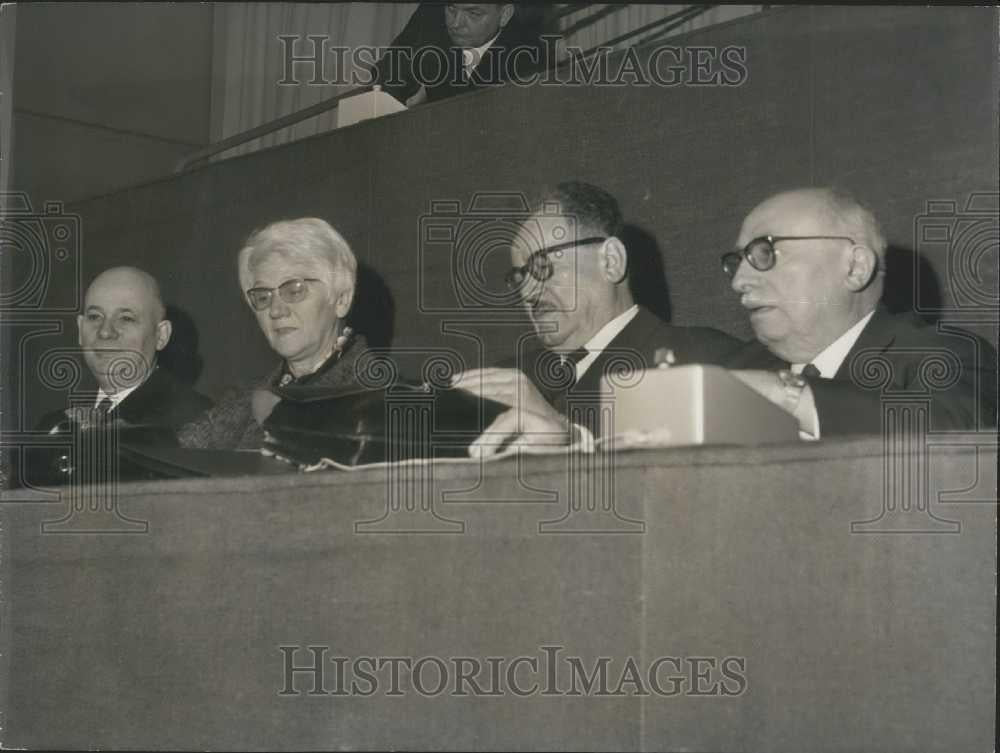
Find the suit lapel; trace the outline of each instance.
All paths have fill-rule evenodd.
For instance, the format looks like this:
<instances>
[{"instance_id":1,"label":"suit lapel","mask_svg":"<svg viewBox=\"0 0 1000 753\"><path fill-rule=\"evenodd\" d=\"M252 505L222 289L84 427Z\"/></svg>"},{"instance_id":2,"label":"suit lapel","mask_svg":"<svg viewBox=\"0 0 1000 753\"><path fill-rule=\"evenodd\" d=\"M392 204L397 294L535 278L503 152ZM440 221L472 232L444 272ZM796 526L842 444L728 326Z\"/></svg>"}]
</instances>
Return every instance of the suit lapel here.
<instances>
[{"instance_id":1,"label":"suit lapel","mask_svg":"<svg viewBox=\"0 0 1000 753\"><path fill-rule=\"evenodd\" d=\"M662 326L656 318L644 308L640 306L638 312L626 326L608 344L591 364L580 380L573 388L573 392L599 392L600 381L612 359L631 363L638 359L640 367L650 366L648 361L652 354L645 353L645 348L654 331L660 332ZM663 343L665 347L671 343Z\"/></svg>"},{"instance_id":2,"label":"suit lapel","mask_svg":"<svg viewBox=\"0 0 1000 753\"><path fill-rule=\"evenodd\" d=\"M865 351L882 353L893 345L896 335L893 325L893 315L880 305L844 359L834 377L836 379L851 379L851 363L858 354Z\"/></svg>"},{"instance_id":3,"label":"suit lapel","mask_svg":"<svg viewBox=\"0 0 1000 753\"><path fill-rule=\"evenodd\" d=\"M114 412L121 420L131 424L140 424L149 423L152 416L157 415L162 409L163 405L162 394L168 386L168 376L159 368L155 368L145 381L123 400Z\"/></svg>"}]
</instances>

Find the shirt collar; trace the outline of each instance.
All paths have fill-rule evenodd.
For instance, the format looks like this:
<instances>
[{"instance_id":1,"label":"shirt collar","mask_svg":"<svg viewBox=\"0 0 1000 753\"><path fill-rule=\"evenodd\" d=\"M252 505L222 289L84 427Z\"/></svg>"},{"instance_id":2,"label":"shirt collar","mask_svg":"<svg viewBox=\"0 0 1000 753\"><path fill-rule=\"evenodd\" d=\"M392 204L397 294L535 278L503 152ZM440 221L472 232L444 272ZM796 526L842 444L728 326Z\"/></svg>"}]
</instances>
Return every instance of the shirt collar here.
<instances>
[{"instance_id":1,"label":"shirt collar","mask_svg":"<svg viewBox=\"0 0 1000 753\"><path fill-rule=\"evenodd\" d=\"M96 408L105 399L109 399L112 403L109 411L116 409L122 401L124 401L128 396L142 385L142 382L127 388L119 390L115 393L111 394L106 393L102 387L98 389L95 405Z\"/></svg>"},{"instance_id":2,"label":"shirt collar","mask_svg":"<svg viewBox=\"0 0 1000 753\"><path fill-rule=\"evenodd\" d=\"M875 312L873 309L826 348L810 361L819 371L822 378L833 379L851 349L857 341L865 327L871 319ZM793 364L790 370L800 374L807 364Z\"/></svg>"},{"instance_id":3,"label":"shirt collar","mask_svg":"<svg viewBox=\"0 0 1000 753\"><path fill-rule=\"evenodd\" d=\"M638 305L634 304L602 327L588 342L584 344L584 348L591 353L603 351L610 343L631 321L638 314Z\"/></svg>"},{"instance_id":4,"label":"shirt collar","mask_svg":"<svg viewBox=\"0 0 1000 753\"><path fill-rule=\"evenodd\" d=\"M462 53L463 65L467 73L471 71L480 62L485 51L495 43L501 33L499 31L494 37L481 46L474 48L462 48Z\"/></svg>"}]
</instances>

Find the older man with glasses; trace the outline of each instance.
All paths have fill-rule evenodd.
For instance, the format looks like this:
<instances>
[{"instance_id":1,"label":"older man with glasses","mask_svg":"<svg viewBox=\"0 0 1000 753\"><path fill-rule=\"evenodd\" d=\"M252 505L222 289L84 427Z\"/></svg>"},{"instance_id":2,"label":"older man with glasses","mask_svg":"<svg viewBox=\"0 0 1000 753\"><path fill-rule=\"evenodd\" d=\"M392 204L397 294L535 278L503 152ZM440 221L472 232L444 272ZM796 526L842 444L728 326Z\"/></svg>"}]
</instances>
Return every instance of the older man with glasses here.
<instances>
[{"instance_id":1,"label":"older man with glasses","mask_svg":"<svg viewBox=\"0 0 1000 753\"><path fill-rule=\"evenodd\" d=\"M883 432L883 407L886 399L905 397L930 401L930 429L972 430L996 425L996 353L986 341L958 328L929 326L911 313L893 315L880 304L885 278L886 241L873 215L850 196L828 189L810 188L779 193L757 206L744 220L736 245L738 250L722 256L722 265L749 316L757 340L730 361L734 375L797 418L804 437L814 438L853 433Z\"/></svg>"},{"instance_id":2,"label":"older man with glasses","mask_svg":"<svg viewBox=\"0 0 1000 753\"><path fill-rule=\"evenodd\" d=\"M255 388L235 391L200 419L182 429L179 436L182 445L194 448L231 449L259 448L264 442L263 422L279 401L307 390L349 389L356 386L355 369L358 356L367 348L362 336L355 337L345 322L353 301L358 264L346 240L325 221L312 217L273 223L251 234L238 256L239 281L246 301L271 348L283 359L279 366Z\"/></svg>"},{"instance_id":3,"label":"older man with glasses","mask_svg":"<svg viewBox=\"0 0 1000 753\"><path fill-rule=\"evenodd\" d=\"M582 182L565 182L536 202L536 212L522 225L512 246L513 269L507 275L507 284L517 292L534 326L541 348L519 355L512 368L490 368L467 371L455 377L455 385L512 407L497 418L473 447L490 454L511 441L521 444L558 444L599 435L600 427L596 407L600 399L600 380L610 369L651 367L658 350L674 363L721 363L742 343L714 329L673 327L634 302L628 283L628 251L621 239L623 222L617 201L602 188Z\"/></svg>"}]
</instances>

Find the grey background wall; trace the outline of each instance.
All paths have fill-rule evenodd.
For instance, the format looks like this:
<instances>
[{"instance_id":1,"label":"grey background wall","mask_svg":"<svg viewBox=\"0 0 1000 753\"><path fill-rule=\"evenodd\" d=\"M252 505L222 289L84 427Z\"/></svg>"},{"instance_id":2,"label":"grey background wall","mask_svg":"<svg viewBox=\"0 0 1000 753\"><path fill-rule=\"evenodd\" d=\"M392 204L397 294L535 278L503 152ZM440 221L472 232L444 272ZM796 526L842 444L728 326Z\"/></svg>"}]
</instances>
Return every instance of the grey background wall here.
<instances>
[{"instance_id":1,"label":"grey background wall","mask_svg":"<svg viewBox=\"0 0 1000 753\"><path fill-rule=\"evenodd\" d=\"M212 6L204 4L99 3L19 5L16 46L14 127L17 147L13 188L30 193L33 202L78 200L169 174L179 157L208 142L212 67Z\"/></svg>"},{"instance_id":2,"label":"grey background wall","mask_svg":"<svg viewBox=\"0 0 1000 753\"><path fill-rule=\"evenodd\" d=\"M481 341L442 332L441 328L485 316L429 313L426 304L456 304L448 245L421 243L421 219L439 199L468 203L477 192L529 191L565 178L580 178L603 184L620 198L638 250L647 250L655 271L643 279L666 278L667 290L652 284L645 300L662 311L667 300L675 322L713 325L745 337L750 332L718 265L718 255L732 245L745 211L772 191L799 185L832 183L852 190L876 212L903 261L893 272L897 298L912 298L910 251L919 251L932 275L932 299L943 301L952 319L982 318L984 303L997 298L996 250L980 255L972 278L956 281L946 244L929 245L915 235L930 200L952 200L962 208L973 192L997 192L996 69L983 63L996 57L996 12L985 8L782 8L670 41L681 45L746 46L747 82L736 87L510 87L439 103L78 204L82 227L82 277L115 263L138 263L161 279L167 296L187 314L196 331L204 364L197 384L210 394L269 369L273 360L239 294L234 273L234 256L249 230L276 218L312 215L323 217L340 229L378 278L363 299L389 298L394 348L452 347L470 362L508 354L517 326L471 326ZM31 363L44 349L76 338L69 316L64 334L36 338L25 350ZM65 300L80 283L56 279L48 295ZM31 398L38 412L65 397L42 390ZM499 249L484 263L491 281L505 264ZM995 341L995 325L972 324ZM961 287L971 282L979 293L970 301Z\"/></svg>"}]
</instances>

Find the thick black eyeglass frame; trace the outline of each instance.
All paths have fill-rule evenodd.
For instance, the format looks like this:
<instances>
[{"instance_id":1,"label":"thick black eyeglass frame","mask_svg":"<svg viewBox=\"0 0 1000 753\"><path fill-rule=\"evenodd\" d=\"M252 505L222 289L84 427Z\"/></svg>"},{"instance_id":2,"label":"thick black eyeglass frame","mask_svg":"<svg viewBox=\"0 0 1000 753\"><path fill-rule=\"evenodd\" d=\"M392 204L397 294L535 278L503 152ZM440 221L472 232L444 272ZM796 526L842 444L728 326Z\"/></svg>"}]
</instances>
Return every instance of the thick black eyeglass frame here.
<instances>
[{"instance_id":1,"label":"thick black eyeglass frame","mask_svg":"<svg viewBox=\"0 0 1000 753\"><path fill-rule=\"evenodd\" d=\"M581 239L559 243L532 253L525 265L514 267L507 272L504 279L507 287L510 291L518 290L530 276L540 282L545 282L552 277L554 271L552 265L547 258L549 254L569 250L579 246L607 241L609 236L594 236Z\"/></svg>"},{"instance_id":2,"label":"thick black eyeglass frame","mask_svg":"<svg viewBox=\"0 0 1000 753\"><path fill-rule=\"evenodd\" d=\"M255 311L262 311L268 309L273 301L273 296L276 291L284 303L294 303L305 299L309 292L308 285L305 289L305 295L296 300L293 286L300 283L313 282L323 282L317 278L291 278L275 288L265 287L255 287L245 291L248 302ZM266 294L267 298L259 302L255 300L255 296Z\"/></svg>"},{"instance_id":3,"label":"thick black eyeglass frame","mask_svg":"<svg viewBox=\"0 0 1000 753\"><path fill-rule=\"evenodd\" d=\"M755 269L762 272L768 271L776 265L777 251L773 244L783 241L806 240L844 240L856 244L855 239L845 236L831 236L827 235L807 236L775 236L767 235L752 239L741 251L727 252L721 256L722 269L730 278L734 277L743 258Z\"/></svg>"}]
</instances>

